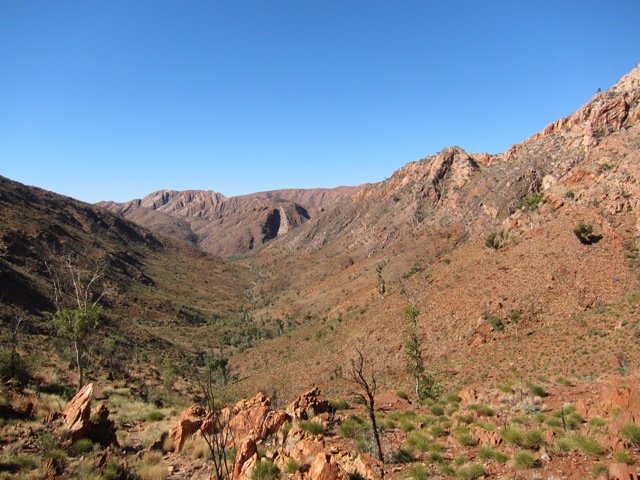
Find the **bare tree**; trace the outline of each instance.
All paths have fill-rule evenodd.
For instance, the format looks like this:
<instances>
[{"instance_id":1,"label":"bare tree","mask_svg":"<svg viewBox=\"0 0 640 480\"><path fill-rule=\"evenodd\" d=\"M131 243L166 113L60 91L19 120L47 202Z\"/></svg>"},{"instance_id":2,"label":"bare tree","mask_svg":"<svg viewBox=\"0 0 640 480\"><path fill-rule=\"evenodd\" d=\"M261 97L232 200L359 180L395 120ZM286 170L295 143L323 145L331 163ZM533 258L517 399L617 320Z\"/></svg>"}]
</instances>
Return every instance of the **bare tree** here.
<instances>
[{"instance_id":1,"label":"bare tree","mask_svg":"<svg viewBox=\"0 0 640 480\"><path fill-rule=\"evenodd\" d=\"M101 307L99 303L110 289L110 285L105 280L105 274L104 267L92 263L86 256L68 252L57 258L52 255L45 261L45 266L49 274L53 288L54 303L57 309L54 316L54 325L58 334L72 341L75 352L75 357L78 374L78 391L84 384L84 372L82 360L86 349L86 342L89 336L93 334L100 324Z\"/></svg>"},{"instance_id":2,"label":"bare tree","mask_svg":"<svg viewBox=\"0 0 640 480\"><path fill-rule=\"evenodd\" d=\"M382 478L384 478L384 460L379 432L375 414L375 396L377 389L377 379L375 373L372 368L369 376L365 371L365 359L361 350L356 347L356 358L351 360L351 366L350 379L362 389L362 392L356 393L356 398L360 399L365 406L372 426L372 432L377 451L376 453L377 459L382 462Z\"/></svg>"},{"instance_id":3,"label":"bare tree","mask_svg":"<svg viewBox=\"0 0 640 480\"><path fill-rule=\"evenodd\" d=\"M199 385L203 399L202 403L206 413L206 420L200 425L200 431L210 451L214 465L214 476L215 480L232 479L233 472L229 470L227 455L227 446L233 439L229 424L232 414L232 409L222 409L216 394L216 384L220 379L220 366L228 374L228 368L226 362L221 366L208 361L203 376L199 381Z\"/></svg>"}]
</instances>

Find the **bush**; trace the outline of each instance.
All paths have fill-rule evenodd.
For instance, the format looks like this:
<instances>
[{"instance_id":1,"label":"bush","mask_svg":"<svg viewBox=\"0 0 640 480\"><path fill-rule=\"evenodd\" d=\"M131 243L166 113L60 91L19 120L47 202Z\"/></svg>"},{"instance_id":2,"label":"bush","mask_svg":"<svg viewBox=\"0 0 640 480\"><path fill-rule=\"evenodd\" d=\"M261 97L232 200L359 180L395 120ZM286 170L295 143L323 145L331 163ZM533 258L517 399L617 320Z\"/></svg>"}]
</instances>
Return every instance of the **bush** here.
<instances>
[{"instance_id":1,"label":"bush","mask_svg":"<svg viewBox=\"0 0 640 480\"><path fill-rule=\"evenodd\" d=\"M408 393L403 390L398 390L396 393L397 396L402 399L407 400L408 400Z\"/></svg>"},{"instance_id":2,"label":"bush","mask_svg":"<svg viewBox=\"0 0 640 480\"><path fill-rule=\"evenodd\" d=\"M541 192L524 197L517 203L516 208L521 209L525 211L529 211L537 209L539 205L544 199L544 194Z\"/></svg>"},{"instance_id":3,"label":"bush","mask_svg":"<svg viewBox=\"0 0 640 480\"><path fill-rule=\"evenodd\" d=\"M157 410L156 410L149 412L146 417L147 421L150 422L155 422L160 421L164 419L164 415L161 411Z\"/></svg>"},{"instance_id":4,"label":"bush","mask_svg":"<svg viewBox=\"0 0 640 480\"><path fill-rule=\"evenodd\" d=\"M407 449L402 448L395 452L394 457L394 462L397 463L410 463L414 461L413 455L412 455L411 451Z\"/></svg>"},{"instance_id":5,"label":"bush","mask_svg":"<svg viewBox=\"0 0 640 480\"><path fill-rule=\"evenodd\" d=\"M481 416L492 416L496 413L495 412L492 408L486 405L477 404L473 404L468 406L468 409L476 412Z\"/></svg>"},{"instance_id":6,"label":"bush","mask_svg":"<svg viewBox=\"0 0 640 480\"><path fill-rule=\"evenodd\" d=\"M318 435L323 433L324 429L323 425L319 422L313 421L301 421L299 427L313 435Z\"/></svg>"},{"instance_id":7,"label":"bush","mask_svg":"<svg viewBox=\"0 0 640 480\"><path fill-rule=\"evenodd\" d=\"M503 231L498 232L494 231L487 236L485 241L485 245L490 248L497 250L506 246L506 239Z\"/></svg>"},{"instance_id":8,"label":"bush","mask_svg":"<svg viewBox=\"0 0 640 480\"><path fill-rule=\"evenodd\" d=\"M411 447L421 452L425 452L429 450L430 445L430 441L429 437L427 433L423 431L415 431L410 433L407 437L407 444Z\"/></svg>"},{"instance_id":9,"label":"bush","mask_svg":"<svg viewBox=\"0 0 640 480\"><path fill-rule=\"evenodd\" d=\"M251 475L251 480L277 480L279 477L279 471L272 461L263 459L263 460L257 463Z\"/></svg>"},{"instance_id":10,"label":"bush","mask_svg":"<svg viewBox=\"0 0 640 480\"><path fill-rule=\"evenodd\" d=\"M629 452L629 451L623 449L621 450L616 450L613 455L616 462L629 464L633 462L633 458Z\"/></svg>"},{"instance_id":11,"label":"bush","mask_svg":"<svg viewBox=\"0 0 640 480\"><path fill-rule=\"evenodd\" d=\"M580 241L582 243L586 245L592 244L594 240L593 231L593 225L584 223L585 222L581 222L574 228L573 232Z\"/></svg>"},{"instance_id":12,"label":"bush","mask_svg":"<svg viewBox=\"0 0 640 480\"><path fill-rule=\"evenodd\" d=\"M504 329L504 325L500 318L496 316L493 316L487 319L488 322L494 330L499 331L503 331Z\"/></svg>"},{"instance_id":13,"label":"bush","mask_svg":"<svg viewBox=\"0 0 640 480\"><path fill-rule=\"evenodd\" d=\"M537 461L534 455L527 451L520 451L515 454L514 459L514 466L519 469L525 469L534 467L536 465Z\"/></svg>"}]
</instances>

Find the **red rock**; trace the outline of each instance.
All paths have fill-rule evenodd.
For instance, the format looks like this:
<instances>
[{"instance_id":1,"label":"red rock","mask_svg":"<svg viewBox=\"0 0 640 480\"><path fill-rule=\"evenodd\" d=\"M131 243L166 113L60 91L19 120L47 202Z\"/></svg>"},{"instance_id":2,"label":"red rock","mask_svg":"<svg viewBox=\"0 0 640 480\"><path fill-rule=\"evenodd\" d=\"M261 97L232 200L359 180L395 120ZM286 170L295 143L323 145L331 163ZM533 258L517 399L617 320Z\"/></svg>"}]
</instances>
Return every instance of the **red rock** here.
<instances>
[{"instance_id":1,"label":"red rock","mask_svg":"<svg viewBox=\"0 0 640 480\"><path fill-rule=\"evenodd\" d=\"M326 452L322 452L316 456L310 467L307 478L310 480L338 480L346 478L346 476L342 471L331 454Z\"/></svg>"},{"instance_id":2,"label":"red rock","mask_svg":"<svg viewBox=\"0 0 640 480\"><path fill-rule=\"evenodd\" d=\"M175 425L169 430L169 435L174 441L174 449L175 453L179 453L182 449L187 439L189 438L200 429L207 415L205 409L198 405L193 405L181 413Z\"/></svg>"},{"instance_id":3,"label":"red rock","mask_svg":"<svg viewBox=\"0 0 640 480\"><path fill-rule=\"evenodd\" d=\"M366 479L371 480L382 478L383 464L379 461L375 459L368 454L363 453L358 456L354 463L355 468L357 473L358 473Z\"/></svg>"},{"instance_id":4,"label":"red rock","mask_svg":"<svg viewBox=\"0 0 640 480\"><path fill-rule=\"evenodd\" d=\"M250 473L257 461L257 447L253 438L249 436L242 441L236 453L233 472L233 478L237 480L250 477Z\"/></svg>"},{"instance_id":5,"label":"red rock","mask_svg":"<svg viewBox=\"0 0 640 480\"><path fill-rule=\"evenodd\" d=\"M475 390L472 386L467 386L458 392L458 397L459 395L463 404L474 404L477 400L477 395Z\"/></svg>"},{"instance_id":6,"label":"red rock","mask_svg":"<svg viewBox=\"0 0 640 480\"><path fill-rule=\"evenodd\" d=\"M326 413L330 411L330 406L327 400L320 394L320 390L316 387L297 398L288 408L287 413L295 420L307 420L322 413Z\"/></svg>"},{"instance_id":7,"label":"red rock","mask_svg":"<svg viewBox=\"0 0 640 480\"><path fill-rule=\"evenodd\" d=\"M313 438L304 438L295 444L289 453L289 456L295 460L300 465L310 464L315 457L324 451L324 440L317 440Z\"/></svg>"},{"instance_id":8,"label":"red rock","mask_svg":"<svg viewBox=\"0 0 640 480\"><path fill-rule=\"evenodd\" d=\"M79 439L84 438L90 426L91 405L91 401L93 393L93 384L91 383L86 385L74 396L65 409L62 414L64 418L64 425L68 431L68 438L74 442Z\"/></svg>"},{"instance_id":9,"label":"red rock","mask_svg":"<svg viewBox=\"0 0 640 480\"><path fill-rule=\"evenodd\" d=\"M609 467L609 480L638 480L638 473L635 467L630 466L624 463L612 463Z\"/></svg>"}]
</instances>

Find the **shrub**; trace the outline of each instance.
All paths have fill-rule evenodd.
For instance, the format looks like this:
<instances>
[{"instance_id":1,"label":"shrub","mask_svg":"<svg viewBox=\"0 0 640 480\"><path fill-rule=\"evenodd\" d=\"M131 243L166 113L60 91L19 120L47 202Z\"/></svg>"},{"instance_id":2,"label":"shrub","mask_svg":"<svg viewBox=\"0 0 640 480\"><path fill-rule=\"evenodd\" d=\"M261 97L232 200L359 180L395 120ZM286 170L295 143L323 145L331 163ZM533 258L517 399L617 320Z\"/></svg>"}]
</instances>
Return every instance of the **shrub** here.
<instances>
[{"instance_id":1,"label":"shrub","mask_svg":"<svg viewBox=\"0 0 640 480\"><path fill-rule=\"evenodd\" d=\"M621 438L628 441L636 446L640 446L640 426L634 423L629 423L623 425L620 430L620 434Z\"/></svg>"},{"instance_id":2,"label":"shrub","mask_svg":"<svg viewBox=\"0 0 640 480\"><path fill-rule=\"evenodd\" d=\"M405 418L401 420L400 425L400 429L404 432L406 433L414 430L415 429L415 425L414 424L411 420Z\"/></svg>"},{"instance_id":3,"label":"shrub","mask_svg":"<svg viewBox=\"0 0 640 480\"><path fill-rule=\"evenodd\" d=\"M573 232L580 241L582 243L586 245L592 244L594 240L593 231L593 225L584 223L585 222L581 222L574 228Z\"/></svg>"},{"instance_id":4,"label":"shrub","mask_svg":"<svg viewBox=\"0 0 640 480\"><path fill-rule=\"evenodd\" d=\"M396 393L397 396L402 399L407 400L408 400L408 393L403 390L398 390Z\"/></svg>"},{"instance_id":5,"label":"shrub","mask_svg":"<svg viewBox=\"0 0 640 480\"><path fill-rule=\"evenodd\" d=\"M494 231L489 234L485 240L485 245L489 248L493 248L491 249L497 250L506 246L506 239L503 231L498 232Z\"/></svg>"},{"instance_id":6,"label":"shrub","mask_svg":"<svg viewBox=\"0 0 640 480\"><path fill-rule=\"evenodd\" d=\"M251 480L277 480L279 477L279 471L272 461L263 459L263 460L257 463L251 475Z\"/></svg>"},{"instance_id":7,"label":"shrub","mask_svg":"<svg viewBox=\"0 0 640 480\"><path fill-rule=\"evenodd\" d=\"M527 386L529 390L529 394L540 397L544 397L548 395L547 394L543 387L539 385L537 385L531 382L527 382Z\"/></svg>"},{"instance_id":8,"label":"shrub","mask_svg":"<svg viewBox=\"0 0 640 480\"><path fill-rule=\"evenodd\" d=\"M150 422L155 422L160 421L164 419L164 415L161 411L157 410L156 410L149 412L146 417L147 421Z\"/></svg>"},{"instance_id":9,"label":"shrub","mask_svg":"<svg viewBox=\"0 0 640 480\"><path fill-rule=\"evenodd\" d=\"M324 432L324 428L322 423L314 421L301 421L300 424L300 428L314 435L318 435Z\"/></svg>"},{"instance_id":10,"label":"shrub","mask_svg":"<svg viewBox=\"0 0 640 480\"><path fill-rule=\"evenodd\" d=\"M544 194L541 192L524 197L517 203L516 208L521 209L525 211L529 211L537 209L539 205L544 199Z\"/></svg>"},{"instance_id":11,"label":"shrub","mask_svg":"<svg viewBox=\"0 0 640 480\"><path fill-rule=\"evenodd\" d=\"M285 422L282 427L281 429L282 431L283 437L286 438L288 434L292 427L292 426L291 422Z\"/></svg>"},{"instance_id":12,"label":"shrub","mask_svg":"<svg viewBox=\"0 0 640 480\"><path fill-rule=\"evenodd\" d=\"M502 321L499 317L495 316L493 316L489 318L488 317L487 321L495 331L503 331L504 329L504 325Z\"/></svg>"},{"instance_id":13,"label":"shrub","mask_svg":"<svg viewBox=\"0 0 640 480\"><path fill-rule=\"evenodd\" d=\"M433 415L440 416L444 415L444 408L442 405L438 404L435 404L430 407L430 411Z\"/></svg>"},{"instance_id":14,"label":"shrub","mask_svg":"<svg viewBox=\"0 0 640 480\"><path fill-rule=\"evenodd\" d=\"M460 445L463 446L468 447L475 446L477 443L473 436L472 436L468 433L463 433L459 435L458 434L457 438Z\"/></svg>"},{"instance_id":15,"label":"shrub","mask_svg":"<svg viewBox=\"0 0 640 480\"><path fill-rule=\"evenodd\" d=\"M531 468L535 466L537 461L534 455L527 451L520 451L515 454L514 459L514 466L519 469L524 469Z\"/></svg>"},{"instance_id":16,"label":"shrub","mask_svg":"<svg viewBox=\"0 0 640 480\"><path fill-rule=\"evenodd\" d=\"M446 429L440 424L436 424L438 425L433 425L430 430L432 435L435 437L440 437L445 436L446 432Z\"/></svg>"}]
</instances>

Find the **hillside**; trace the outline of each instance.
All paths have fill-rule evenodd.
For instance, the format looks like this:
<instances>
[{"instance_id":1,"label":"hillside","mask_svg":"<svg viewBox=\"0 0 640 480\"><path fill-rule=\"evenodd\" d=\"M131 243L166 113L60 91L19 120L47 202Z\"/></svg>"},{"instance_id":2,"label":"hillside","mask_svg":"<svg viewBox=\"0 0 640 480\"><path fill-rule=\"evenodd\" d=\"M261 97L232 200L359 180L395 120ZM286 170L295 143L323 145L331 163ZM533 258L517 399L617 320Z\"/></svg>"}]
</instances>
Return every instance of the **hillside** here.
<instances>
[{"instance_id":1,"label":"hillside","mask_svg":"<svg viewBox=\"0 0 640 480\"><path fill-rule=\"evenodd\" d=\"M338 200L354 191L355 187L339 187L332 189L296 189L271 191L229 198L212 191L185 191L181 192L166 190L155 192L143 198L123 203L103 202L99 205L119 215L162 235L191 243L210 253L226 257L245 253L301 225Z\"/></svg>"},{"instance_id":2,"label":"hillside","mask_svg":"<svg viewBox=\"0 0 640 480\"><path fill-rule=\"evenodd\" d=\"M637 358L637 350L622 347L637 325L633 317L637 279L638 197L640 126L640 68L636 68L609 90L598 94L582 108L501 155L474 155L455 147L401 168L386 181L365 187L290 234L272 241L264 250L246 260L267 278L263 287L273 304L255 314L286 319L302 326L293 337L272 342L236 360L236 369L251 372L257 384L247 388L280 382L284 388L296 378L310 384L331 384L337 369L343 368L353 353L353 345L360 344L378 361L392 385L403 381L403 311L409 300L400 291L401 278L418 302L423 339L433 370L455 372L447 381L462 384L512 375L513 368L529 372L568 370L584 375L615 371L620 351ZM600 347L584 352L573 347L548 350L547 341L576 341L565 332L589 332L606 324ZM580 223L593 226L593 242L583 243L573 232ZM384 299L379 295L377 267L381 265L387 291ZM509 318L517 311L525 338L515 339L516 325ZM499 318L506 329L496 332L486 321L493 316ZM272 351L268 367L257 359ZM491 233L497 240L493 249L485 245ZM604 315L610 308L617 312L614 317Z\"/></svg>"},{"instance_id":3,"label":"hillside","mask_svg":"<svg viewBox=\"0 0 640 480\"><path fill-rule=\"evenodd\" d=\"M94 359L103 359L101 367L117 376L123 375L122 366L127 365L126 371L133 375L141 374L140 382L144 385L152 365L161 365L169 358L178 365L189 361L243 331L241 308L250 305L249 283L254 277L247 269L230 265L186 244L158 236L103 209L0 177L0 282L3 341L7 339L10 320L23 316L23 333L34 333L32 351L40 356L43 372L52 367L53 377L64 383L67 374L49 360L51 354L62 354L66 344L60 339L47 343L54 333L51 316L55 309L52 283L46 265L63 265L67 258L78 259L78 271L104 271L104 282L111 287L104 299L104 319L100 330L111 342L93 341ZM150 365L137 365L133 359L142 355L149 359ZM111 362L104 356L106 345L111 353ZM95 371L94 375L104 375L106 371Z\"/></svg>"}]
</instances>

